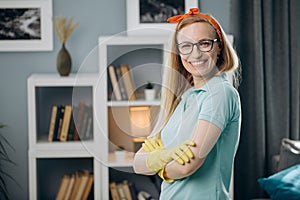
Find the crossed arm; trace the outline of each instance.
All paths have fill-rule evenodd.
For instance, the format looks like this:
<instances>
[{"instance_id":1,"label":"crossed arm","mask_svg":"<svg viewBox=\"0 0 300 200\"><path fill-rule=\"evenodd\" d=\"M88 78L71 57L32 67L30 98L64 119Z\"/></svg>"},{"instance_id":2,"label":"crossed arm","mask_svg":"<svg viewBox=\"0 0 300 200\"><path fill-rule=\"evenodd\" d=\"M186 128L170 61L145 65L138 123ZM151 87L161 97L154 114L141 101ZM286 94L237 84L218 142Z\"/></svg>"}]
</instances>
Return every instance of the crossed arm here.
<instances>
[{"instance_id":1,"label":"crossed arm","mask_svg":"<svg viewBox=\"0 0 300 200\"><path fill-rule=\"evenodd\" d=\"M198 120L197 124L193 131L193 133L190 139L195 143L195 146L191 146L189 147L192 152L194 156L189 162L186 162L182 165L177 162L173 160L166 165L164 169L164 176L174 180L179 179L186 177L190 175L198 169L204 162L207 155L216 143L221 133L221 129L212 123L204 120ZM134 160L134 169L136 173L147 175L152 175L156 173L151 170L147 165L147 158L150 152L146 152L142 147L136 154Z\"/></svg>"}]
</instances>

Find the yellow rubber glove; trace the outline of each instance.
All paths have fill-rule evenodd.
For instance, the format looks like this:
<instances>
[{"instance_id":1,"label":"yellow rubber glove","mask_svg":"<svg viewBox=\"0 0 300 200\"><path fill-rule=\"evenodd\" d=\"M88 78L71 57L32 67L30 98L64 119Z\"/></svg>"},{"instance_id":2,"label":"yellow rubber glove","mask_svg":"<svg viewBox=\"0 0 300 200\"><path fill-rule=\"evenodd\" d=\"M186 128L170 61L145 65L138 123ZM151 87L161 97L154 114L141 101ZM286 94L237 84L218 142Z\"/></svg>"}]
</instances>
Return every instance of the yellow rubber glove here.
<instances>
[{"instance_id":1,"label":"yellow rubber glove","mask_svg":"<svg viewBox=\"0 0 300 200\"><path fill-rule=\"evenodd\" d=\"M174 160L180 164L184 165L183 164L190 161L194 156L190 148L191 146L195 146L195 145L194 141L188 140L183 143L178 145L171 149L162 149L151 152L149 154L146 161L148 166L152 171L156 173L160 170L164 168L166 164Z\"/></svg>"},{"instance_id":2,"label":"yellow rubber glove","mask_svg":"<svg viewBox=\"0 0 300 200\"><path fill-rule=\"evenodd\" d=\"M164 148L164 146L160 138L160 137L156 138L149 138L145 139L144 143L142 145L143 149L148 152L153 152L151 151L159 150ZM165 181L169 183L175 182L174 181L174 180L169 178L165 176L165 172L164 168L157 172L158 176L164 180Z\"/></svg>"},{"instance_id":3,"label":"yellow rubber glove","mask_svg":"<svg viewBox=\"0 0 300 200\"><path fill-rule=\"evenodd\" d=\"M157 172L157 174L162 180L163 180L169 183L175 182L174 181L174 180L169 178L165 176L165 168L161 169Z\"/></svg>"},{"instance_id":4,"label":"yellow rubber glove","mask_svg":"<svg viewBox=\"0 0 300 200\"><path fill-rule=\"evenodd\" d=\"M142 145L142 147L145 151L150 152L157 150L163 149L164 147L164 146L160 138L160 137L156 139L154 138L147 138Z\"/></svg>"}]
</instances>

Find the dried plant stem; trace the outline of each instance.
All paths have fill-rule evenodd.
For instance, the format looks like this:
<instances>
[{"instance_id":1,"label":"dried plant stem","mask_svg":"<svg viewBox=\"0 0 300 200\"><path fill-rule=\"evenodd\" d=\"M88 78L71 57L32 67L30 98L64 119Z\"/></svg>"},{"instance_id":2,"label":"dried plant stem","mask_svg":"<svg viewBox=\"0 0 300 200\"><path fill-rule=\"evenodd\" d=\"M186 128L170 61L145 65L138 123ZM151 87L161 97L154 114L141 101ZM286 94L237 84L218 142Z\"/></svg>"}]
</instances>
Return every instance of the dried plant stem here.
<instances>
[{"instance_id":1,"label":"dried plant stem","mask_svg":"<svg viewBox=\"0 0 300 200\"><path fill-rule=\"evenodd\" d=\"M74 25L73 23L74 17L71 17L71 18L67 24L65 26L66 20L67 22L66 17L56 17L55 20L55 29L58 36L61 42L64 43L66 42L75 29L79 24L79 22L76 22Z\"/></svg>"}]
</instances>

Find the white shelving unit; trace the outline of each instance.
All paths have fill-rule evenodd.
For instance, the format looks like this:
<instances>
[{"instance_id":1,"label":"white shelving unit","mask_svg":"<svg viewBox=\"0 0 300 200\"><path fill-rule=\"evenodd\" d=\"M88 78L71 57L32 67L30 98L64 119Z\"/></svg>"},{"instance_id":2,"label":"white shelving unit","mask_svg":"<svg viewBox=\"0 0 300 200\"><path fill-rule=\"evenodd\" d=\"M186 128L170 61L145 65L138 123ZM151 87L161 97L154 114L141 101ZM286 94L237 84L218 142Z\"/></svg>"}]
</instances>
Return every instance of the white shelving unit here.
<instances>
[{"instance_id":1,"label":"white shelving unit","mask_svg":"<svg viewBox=\"0 0 300 200\"><path fill-rule=\"evenodd\" d=\"M158 112L160 104L159 97L152 101L145 101L141 96L135 101L114 101L108 100L109 80L106 66L111 65L117 67L121 64L128 64L132 67L134 80L139 92L148 81L154 82L159 92L162 81L163 66L169 39L165 37L131 36L111 37L99 37L99 73L87 74L72 74L67 77L61 77L57 74L32 74L28 79L27 85L28 91L28 137L29 147L28 151L29 159L29 199L54 199L57 193L62 176L66 173L72 173L79 169L88 169L94 173L94 182L92 199L103 200L110 200L109 182L126 180L134 182L138 190L154 191L154 196L158 194L153 184L149 184L150 177L134 174L132 167L136 137L130 134L130 107L149 107L154 116ZM68 104L77 105L81 100L92 105L93 115L93 138L88 140L62 142L56 141L48 142L47 138L49 129L51 110L52 104ZM114 149L120 145L124 146L128 152L124 160L115 160ZM117 114L117 118L121 119L121 124L116 123L115 110ZM122 127L125 123L126 128Z\"/></svg>"},{"instance_id":2,"label":"white shelving unit","mask_svg":"<svg viewBox=\"0 0 300 200\"><path fill-rule=\"evenodd\" d=\"M100 128L96 122L96 117L93 113L93 138L88 140L62 142L58 141L48 142L47 139L49 127L51 108L52 104L69 104L76 105L80 100L92 105L93 111L99 106L95 105L101 88L97 87L98 79L98 74L87 74L71 75L67 77L61 77L57 74L33 74L28 79L28 130L29 148L28 152L29 156L29 199L54 199L57 193L61 179L65 173L71 173L82 168L90 170L94 175L94 185L92 197L95 199L101 199L101 178L102 166L97 157L101 148L98 148L103 140L100 134L95 134L100 132Z\"/></svg>"},{"instance_id":3,"label":"white shelving unit","mask_svg":"<svg viewBox=\"0 0 300 200\"><path fill-rule=\"evenodd\" d=\"M128 100L118 101L108 100L108 91L110 79L108 78L107 68L110 64L117 68L121 64L130 64L134 81L137 91L149 81L156 83L158 87L161 87L162 80L163 66L166 56L166 51L168 48L168 43L169 39L167 37L137 36L113 36L109 37L99 37L99 62L101 81L103 88L99 97L98 102L106 102L100 104L99 110L101 111L102 120L99 120L101 129L106 139L103 151L101 151L101 157L105 163L102 172L102 199L109 199L109 182L113 181L117 182L124 178L128 180L139 180L134 184L142 189L152 184L143 181L149 181L149 178L142 177L133 173L132 167L134 152L134 137L129 126L132 122L130 116L130 108L142 106L151 107L155 114L159 109L160 103L159 99L152 101L146 101L141 97L134 101L126 101ZM123 146L129 152L124 161L116 161L113 151L118 146ZM122 178L114 180L117 176Z\"/></svg>"}]
</instances>

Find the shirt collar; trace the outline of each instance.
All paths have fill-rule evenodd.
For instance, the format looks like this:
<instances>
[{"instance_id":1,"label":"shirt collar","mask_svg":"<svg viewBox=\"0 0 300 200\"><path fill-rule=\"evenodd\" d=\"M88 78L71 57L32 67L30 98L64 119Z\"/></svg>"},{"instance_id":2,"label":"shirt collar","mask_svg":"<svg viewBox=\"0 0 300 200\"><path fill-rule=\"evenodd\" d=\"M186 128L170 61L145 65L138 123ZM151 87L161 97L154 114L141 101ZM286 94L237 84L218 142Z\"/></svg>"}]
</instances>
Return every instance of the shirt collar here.
<instances>
[{"instance_id":1,"label":"shirt collar","mask_svg":"<svg viewBox=\"0 0 300 200\"><path fill-rule=\"evenodd\" d=\"M198 88L196 88L192 87L192 91L196 93L198 93L202 91L206 92L210 87L218 83L223 82L229 80L227 79L227 75L226 73L222 73L218 75L216 75L206 82L202 87Z\"/></svg>"}]
</instances>

